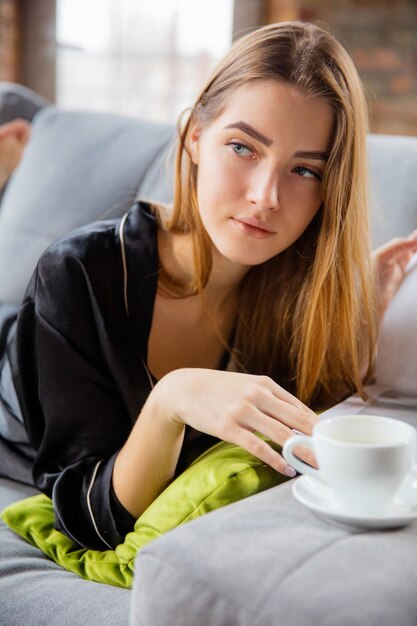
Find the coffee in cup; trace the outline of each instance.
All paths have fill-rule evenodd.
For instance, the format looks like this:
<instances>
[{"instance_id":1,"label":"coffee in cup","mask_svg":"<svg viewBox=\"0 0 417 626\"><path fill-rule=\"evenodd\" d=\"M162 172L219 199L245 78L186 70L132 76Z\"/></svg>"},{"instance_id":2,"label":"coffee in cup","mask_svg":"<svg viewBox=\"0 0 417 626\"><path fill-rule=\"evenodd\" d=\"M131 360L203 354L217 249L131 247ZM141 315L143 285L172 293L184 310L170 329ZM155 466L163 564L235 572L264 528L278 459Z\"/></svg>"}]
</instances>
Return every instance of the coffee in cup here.
<instances>
[{"instance_id":1,"label":"coffee in cup","mask_svg":"<svg viewBox=\"0 0 417 626\"><path fill-rule=\"evenodd\" d=\"M353 514L376 516L384 514L412 467L416 451L416 430L407 423L386 417L369 415L350 415L324 419L314 426L312 436L297 435L287 440L283 447L283 455L287 462L300 473L309 474L315 478L325 482L329 488L336 506L339 510ZM292 449L299 444L310 448L315 452L319 470L315 469L295 456Z\"/></svg>"}]
</instances>

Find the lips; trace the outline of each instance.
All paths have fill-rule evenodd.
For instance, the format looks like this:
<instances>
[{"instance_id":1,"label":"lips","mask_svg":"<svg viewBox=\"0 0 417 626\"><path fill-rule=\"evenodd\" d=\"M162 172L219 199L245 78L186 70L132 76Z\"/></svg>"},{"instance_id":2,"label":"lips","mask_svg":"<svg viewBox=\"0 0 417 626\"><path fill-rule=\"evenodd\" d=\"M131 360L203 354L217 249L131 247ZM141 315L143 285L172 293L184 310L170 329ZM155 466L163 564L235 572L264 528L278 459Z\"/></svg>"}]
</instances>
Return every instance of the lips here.
<instances>
[{"instance_id":1,"label":"lips","mask_svg":"<svg viewBox=\"0 0 417 626\"><path fill-rule=\"evenodd\" d=\"M268 228L263 221L257 218L251 217L247 218L245 217L243 218L231 218L231 222L235 228L237 228L239 232L244 234L246 236L260 240L264 240L273 237L276 233Z\"/></svg>"},{"instance_id":2,"label":"lips","mask_svg":"<svg viewBox=\"0 0 417 626\"><path fill-rule=\"evenodd\" d=\"M254 217L244 217L240 218L236 217L235 220L244 224L246 224L253 227L266 232L266 233L275 234L276 231L273 230L264 223L261 219Z\"/></svg>"}]
</instances>

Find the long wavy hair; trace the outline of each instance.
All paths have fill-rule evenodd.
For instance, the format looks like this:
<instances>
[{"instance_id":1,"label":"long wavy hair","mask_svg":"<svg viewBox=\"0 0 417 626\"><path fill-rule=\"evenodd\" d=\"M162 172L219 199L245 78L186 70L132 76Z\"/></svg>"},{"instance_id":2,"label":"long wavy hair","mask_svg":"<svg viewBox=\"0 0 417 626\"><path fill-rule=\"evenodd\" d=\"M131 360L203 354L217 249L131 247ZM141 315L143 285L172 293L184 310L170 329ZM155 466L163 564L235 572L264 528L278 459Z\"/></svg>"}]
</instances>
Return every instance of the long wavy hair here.
<instances>
[{"instance_id":1,"label":"long wavy hair","mask_svg":"<svg viewBox=\"0 0 417 626\"><path fill-rule=\"evenodd\" d=\"M173 233L188 233L192 237L195 272L193 285L176 285L161 267L161 282L175 298L197 293L203 294L212 268L211 242L199 216L196 187L198 168L191 160L188 147L190 130L195 121L207 125L219 115L236 89L259 80L278 80L298 87L306 96L323 99L332 106L335 122L334 138L323 179L323 202L316 216L299 239L287 249L264 263L252 267L241 282L238 293L239 312L231 352L236 369L254 374L267 375L315 409L326 407L357 390L365 398L363 384L371 375L376 334L375 295L368 231L367 159L366 154L367 110L362 86L353 62L345 50L330 33L316 25L299 22L285 22L266 26L239 39L216 68L185 120L179 122L173 212L165 227Z\"/></svg>"}]
</instances>

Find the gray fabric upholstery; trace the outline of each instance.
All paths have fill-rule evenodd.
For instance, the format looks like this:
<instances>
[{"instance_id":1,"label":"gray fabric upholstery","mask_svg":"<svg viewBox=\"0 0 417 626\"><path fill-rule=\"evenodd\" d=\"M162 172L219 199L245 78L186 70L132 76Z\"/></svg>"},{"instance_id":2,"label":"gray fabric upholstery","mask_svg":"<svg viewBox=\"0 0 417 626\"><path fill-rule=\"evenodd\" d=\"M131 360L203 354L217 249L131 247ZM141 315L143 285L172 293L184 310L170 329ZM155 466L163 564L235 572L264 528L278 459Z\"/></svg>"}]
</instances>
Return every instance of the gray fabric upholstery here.
<instances>
[{"instance_id":1,"label":"gray fabric upholstery","mask_svg":"<svg viewBox=\"0 0 417 626\"><path fill-rule=\"evenodd\" d=\"M0 544L1 548L0 569L0 626L20 626L26 624L30 626L126 626L129 621L130 590L128 590L86 581L60 567L45 557L41 552L13 533L4 523L0 520ZM12 502L37 493L34 489L0 478L0 510Z\"/></svg>"},{"instance_id":2,"label":"gray fabric upholstery","mask_svg":"<svg viewBox=\"0 0 417 626\"><path fill-rule=\"evenodd\" d=\"M4 81L0 81L0 126L17 118L21 118L31 122L38 111L49 104L46 100L31 90L21 85L14 83ZM1 203L7 184L0 189L0 201Z\"/></svg>"},{"instance_id":3,"label":"gray fabric upholstery","mask_svg":"<svg viewBox=\"0 0 417 626\"><path fill-rule=\"evenodd\" d=\"M20 302L35 265L42 251L58 237L68 231L95 220L121 216L130 206L138 194L161 201L170 200L170 177L163 177L166 158L174 136L174 129L170 126L159 125L106 114L62 111L55 107L46 107L34 117L31 139L26 149L21 163L10 180L2 202L0 214L0 302Z\"/></svg>"},{"instance_id":4,"label":"gray fabric upholstery","mask_svg":"<svg viewBox=\"0 0 417 626\"><path fill-rule=\"evenodd\" d=\"M175 530L146 547L136 558L132 603L131 626L165 626L170 623L191 626L332 626L413 626L417 623L416 569L417 557L417 523L401 530L362 532L327 523L298 503L291 494L291 482L282 485L208 515Z\"/></svg>"},{"instance_id":5,"label":"gray fabric upholstery","mask_svg":"<svg viewBox=\"0 0 417 626\"><path fill-rule=\"evenodd\" d=\"M417 137L370 135L368 139L368 148L371 183L370 187L372 212L371 217L373 244L377 247L393 237L408 235L412 230L417 228Z\"/></svg>"},{"instance_id":6,"label":"gray fabric upholstery","mask_svg":"<svg viewBox=\"0 0 417 626\"><path fill-rule=\"evenodd\" d=\"M18 118L26 119L30 122L38 111L49 104L49 102L28 88L18 84L4 81L0 81L0 125Z\"/></svg>"}]
</instances>

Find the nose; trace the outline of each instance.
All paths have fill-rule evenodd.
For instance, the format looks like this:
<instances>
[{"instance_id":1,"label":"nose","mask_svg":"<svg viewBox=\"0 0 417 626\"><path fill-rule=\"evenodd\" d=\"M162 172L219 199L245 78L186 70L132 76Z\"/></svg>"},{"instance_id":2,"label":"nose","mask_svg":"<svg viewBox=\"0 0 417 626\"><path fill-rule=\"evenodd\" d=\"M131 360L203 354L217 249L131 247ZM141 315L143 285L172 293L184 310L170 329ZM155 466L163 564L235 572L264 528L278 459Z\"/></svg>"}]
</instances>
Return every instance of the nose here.
<instances>
[{"instance_id":1,"label":"nose","mask_svg":"<svg viewBox=\"0 0 417 626\"><path fill-rule=\"evenodd\" d=\"M249 202L254 205L260 210L267 211L275 210L279 209L280 200L279 199L279 186L278 175L276 169L271 167L266 167L257 170L249 180L248 192L247 194Z\"/></svg>"}]
</instances>

